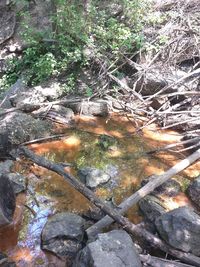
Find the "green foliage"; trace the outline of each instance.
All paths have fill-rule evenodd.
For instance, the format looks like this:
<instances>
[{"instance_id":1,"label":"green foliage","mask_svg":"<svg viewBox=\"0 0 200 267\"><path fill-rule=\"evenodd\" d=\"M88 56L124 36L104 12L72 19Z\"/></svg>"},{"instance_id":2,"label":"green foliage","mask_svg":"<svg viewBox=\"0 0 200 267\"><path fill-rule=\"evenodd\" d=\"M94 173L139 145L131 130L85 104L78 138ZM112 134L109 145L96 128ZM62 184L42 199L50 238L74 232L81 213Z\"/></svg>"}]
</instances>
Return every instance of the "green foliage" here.
<instances>
[{"instance_id":1,"label":"green foliage","mask_svg":"<svg viewBox=\"0 0 200 267\"><path fill-rule=\"evenodd\" d=\"M26 81L29 85L36 85L52 76L58 76L64 73L69 76L64 90L69 93L75 86L76 78L73 73L75 67L77 68L88 65L89 58L83 52L85 47L91 47L95 58L106 59L110 65L120 58L121 54L133 52L142 45L142 37L139 31L141 30L141 21L144 11L143 0L124 0L120 1L112 0L112 4L119 5L123 13L119 16L112 15L111 11L101 7L101 1L93 0L90 5L87 11L81 1L77 0L66 1L64 0L54 0L54 11L51 17L53 31L40 31L32 26L30 15L27 11L23 12L19 15L22 19L23 31L23 37L28 47L23 53L20 59L10 60L9 67L5 80L8 85L13 83L21 76L25 77ZM89 86L85 95L91 96L93 92Z\"/></svg>"}]
</instances>

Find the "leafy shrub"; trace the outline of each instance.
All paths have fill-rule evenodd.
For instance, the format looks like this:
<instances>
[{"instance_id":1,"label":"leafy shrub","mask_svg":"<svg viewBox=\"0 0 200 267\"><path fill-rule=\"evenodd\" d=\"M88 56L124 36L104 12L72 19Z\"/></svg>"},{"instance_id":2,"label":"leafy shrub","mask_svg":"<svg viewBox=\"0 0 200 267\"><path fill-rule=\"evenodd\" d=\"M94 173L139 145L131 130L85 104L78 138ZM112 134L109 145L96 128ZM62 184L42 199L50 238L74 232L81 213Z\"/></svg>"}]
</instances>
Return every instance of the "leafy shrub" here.
<instances>
[{"instance_id":1,"label":"leafy shrub","mask_svg":"<svg viewBox=\"0 0 200 267\"><path fill-rule=\"evenodd\" d=\"M85 47L90 47L94 52L95 59L102 59L107 60L108 64L111 64L119 59L122 54L131 52L139 48L142 43L142 37L139 32L141 28L141 20L144 12L144 8L142 0L123 0L119 1L113 0L111 2L121 7L122 12L119 16L111 15L107 10L100 7L100 1L95 0L91 1L89 8L86 11L82 1L76 0L67 1L63 0L54 0L54 12L51 17L53 27L53 31L40 31L30 26L28 22L29 12L24 12L21 17L26 18L23 23L24 28L23 37L29 47L23 51L23 55L18 59L11 60L9 69L6 76L6 80L7 84L11 84L15 82L17 78L23 75L29 85L35 85L47 79L51 76L58 76L66 72L69 77L69 81L66 87L68 91L75 87L76 76L73 69L75 65L76 68L88 65L89 58L85 55L84 51Z\"/></svg>"}]
</instances>

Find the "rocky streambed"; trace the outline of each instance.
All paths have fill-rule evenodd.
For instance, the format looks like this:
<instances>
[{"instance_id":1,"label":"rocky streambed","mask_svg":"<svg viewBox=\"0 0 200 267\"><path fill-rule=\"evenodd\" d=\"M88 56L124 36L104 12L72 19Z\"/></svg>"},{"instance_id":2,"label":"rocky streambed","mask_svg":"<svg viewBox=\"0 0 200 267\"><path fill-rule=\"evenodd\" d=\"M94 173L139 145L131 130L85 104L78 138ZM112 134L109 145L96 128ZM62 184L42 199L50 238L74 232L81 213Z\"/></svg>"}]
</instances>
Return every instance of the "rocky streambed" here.
<instances>
[{"instance_id":1,"label":"rocky streambed","mask_svg":"<svg viewBox=\"0 0 200 267\"><path fill-rule=\"evenodd\" d=\"M16 207L14 212L15 205L10 207L10 224L0 227L0 247L2 252L7 253L9 259L15 262L19 266L67 266L90 266L102 266L108 264L112 266L142 266L139 254L144 253L143 248L139 247L124 230L120 230L114 225L103 234L98 235L97 240L87 240L85 233L86 229L104 216L103 212L96 208L84 197L74 189L61 177L26 160L21 159L14 164L11 160L1 162L1 173L7 176L0 179L9 179L15 191L12 196L16 195ZM114 115L108 118L86 117L74 117L73 128L56 127L58 131L62 131L64 135L60 140L30 145L30 147L35 153L43 155L52 161L62 163L66 170L74 175L101 198L114 207L148 181L144 179L155 173L160 173L174 165L179 159L171 153L166 153L156 157L144 153L154 148L172 142L180 138L175 132L165 132L164 134L157 132L153 128L144 130L141 136L136 134L132 122L126 118L118 115ZM198 197L193 197L194 195L198 196L198 178L190 185L187 191L189 198L184 193L191 180L198 175L198 165L194 165L186 170L182 175L178 175L166 184L139 202L140 209L133 207L127 213L128 218L136 224L144 220L147 228L154 233L158 232L171 246L198 255L198 216L192 209L192 202L198 204ZM180 235L176 235L177 231L180 231ZM187 230L187 235L182 234Z\"/></svg>"}]
</instances>

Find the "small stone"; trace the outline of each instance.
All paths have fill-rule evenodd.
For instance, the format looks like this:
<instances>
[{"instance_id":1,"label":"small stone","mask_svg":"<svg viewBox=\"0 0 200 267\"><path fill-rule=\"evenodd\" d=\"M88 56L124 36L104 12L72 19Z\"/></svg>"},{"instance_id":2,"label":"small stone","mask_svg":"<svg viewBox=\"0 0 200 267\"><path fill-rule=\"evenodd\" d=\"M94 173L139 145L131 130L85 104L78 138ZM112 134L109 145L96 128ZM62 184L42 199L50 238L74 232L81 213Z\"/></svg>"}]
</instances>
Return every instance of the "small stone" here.
<instances>
[{"instance_id":1,"label":"small stone","mask_svg":"<svg viewBox=\"0 0 200 267\"><path fill-rule=\"evenodd\" d=\"M89 167L85 167L87 168L80 169L78 172L78 176L83 183L88 187L93 189L100 185L105 183L109 181L111 177L110 175L101 170Z\"/></svg>"}]
</instances>

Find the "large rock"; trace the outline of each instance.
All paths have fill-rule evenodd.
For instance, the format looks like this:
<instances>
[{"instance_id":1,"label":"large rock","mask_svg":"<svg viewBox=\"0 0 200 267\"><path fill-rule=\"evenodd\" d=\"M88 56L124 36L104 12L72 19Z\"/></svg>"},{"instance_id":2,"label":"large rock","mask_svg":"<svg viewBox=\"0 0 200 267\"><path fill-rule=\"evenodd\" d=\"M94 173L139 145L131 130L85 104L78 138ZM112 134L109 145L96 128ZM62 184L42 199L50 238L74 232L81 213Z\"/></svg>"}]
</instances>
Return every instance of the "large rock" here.
<instances>
[{"instance_id":1,"label":"large rock","mask_svg":"<svg viewBox=\"0 0 200 267\"><path fill-rule=\"evenodd\" d=\"M26 190L26 178L22 175L18 173L10 173L6 175L8 177L12 184L15 194L17 194Z\"/></svg>"},{"instance_id":2,"label":"large rock","mask_svg":"<svg viewBox=\"0 0 200 267\"><path fill-rule=\"evenodd\" d=\"M13 166L14 166L14 162L11 160L5 160L7 161L0 162L0 173L3 174L10 173Z\"/></svg>"},{"instance_id":3,"label":"large rock","mask_svg":"<svg viewBox=\"0 0 200 267\"><path fill-rule=\"evenodd\" d=\"M108 107L107 102L102 100L97 100L99 101L87 101L77 102L66 104L66 106L72 109L75 113L79 113L85 115L102 116L107 116L108 114Z\"/></svg>"},{"instance_id":4,"label":"large rock","mask_svg":"<svg viewBox=\"0 0 200 267\"><path fill-rule=\"evenodd\" d=\"M66 124L72 124L74 121L74 113L72 110L72 109L64 107L65 106L57 105L53 105L49 111L47 113L47 109L43 107L42 107L39 109L34 111L33 114L37 117L42 117L46 118L51 117L49 118L56 120L54 121Z\"/></svg>"},{"instance_id":5,"label":"large rock","mask_svg":"<svg viewBox=\"0 0 200 267\"><path fill-rule=\"evenodd\" d=\"M111 176L102 170L94 168L88 167L84 167L86 168L81 169L78 171L78 175L80 179L87 187L91 188L95 188L100 185L105 183L108 182L111 177Z\"/></svg>"},{"instance_id":6,"label":"large rock","mask_svg":"<svg viewBox=\"0 0 200 267\"><path fill-rule=\"evenodd\" d=\"M20 112L14 112L9 114L8 114L1 120L0 125L0 148L1 152L6 151L8 150L9 146L16 145L20 144L29 140L43 137L52 132L52 125L50 122L39 120L41 119L35 119L30 115Z\"/></svg>"},{"instance_id":7,"label":"large rock","mask_svg":"<svg viewBox=\"0 0 200 267\"><path fill-rule=\"evenodd\" d=\"M12 105L10 99L11 98L16 95L18 95L23 94L21 93L27 90L27 87L23 81L23 79L18 79L2 96L3 100L4 99L1 105L1 108L6 108L4 109L12 108Z\"/></svg>"},{"instance_id":8,"label":"large rock","mask_svg":"<svg viewBox=\"0 0 200 267\"><path fill-rule=\"evenodd\" d=\"M73 267L104 267L142 267L142 265L131 238L125 231L121 230L115 230L108 233L99 234L97 240L88 244L86 247L79 252L73 264Z\"/></svg>"},{"instance_id":9,"label":"large rock","mask_svg":"<svg viewBox=\"0 0 200 267\"><path fill-rule=\"evenodd\" d=\"M43 85L36 86L34 87L26 88L26 90L18 90L15 95L9 98L12 105L12 106L19 107L19 108L23 106L28 104L31 105L35 105L40 104L44 102L53 101L59 98L63 94L63 90L59 82L53 81L49 81L48 83L44 83Z\"/></svg>"},{"instance_id":10,"label":"large rock","mask_svg":"<svg viewBox=\"0 0 200 267\"><path fill-rule=\"evenodd\" d=\"M153 196L149 195L140 200L138 204L139 204L140 209L147 220L153 223L157 218L166 212L165 208L162 205L161 201L157 198Z\"/></svg>"},{"instance_id":11,"label":"large rock","mask_svg":"<svg viewBox=\"0 0 200 267\"><path fill-rule=\"evenodd\" d=\"M194 212L191 208L187 207L181 207L166 213L157 218L156 222L156 226L159 233L162 238L169 244L173 247L181 250L186 252L190 252L195 255L200 256L200 216Z\"/></svg>"},{"instance_id":12,"label":"large rock","mask_svg":"<svg viewBox=\"0 0 200 267\"><path fill-rule=\"evenodd\" d=\"M200 176L198 176L189 186L187 190L187 192L192 201L200 208Z\"/></svg>"},{"instance_id":13,"label":"large rock","mask_svg":"<svg viewBox=\"0 0 200 267\"><path fill-rule=\"evenodd\" d=\"M12 220L15 208L15 194L11 183L8 178L4 175L2 175L4 174L0 175L0 225L2 225L9 224Z\"/></svg>"},{"instance_id":14,"label":"large rock","mask_svg":"<svg viewBox=\"0 0 200 267\"><path fill-rule=\"evenodd\" d=\"M84 223L85 223L84 219L77 215L72 213L59 213L49 218L43 229L42 234L42 248L52 252L59 256L73 258L76 254L82 247L82 243L84 235Z\"/></svg>"}]
</instances>

